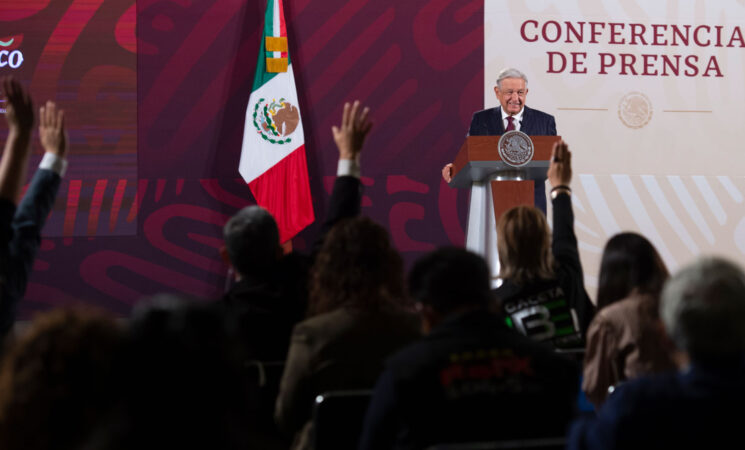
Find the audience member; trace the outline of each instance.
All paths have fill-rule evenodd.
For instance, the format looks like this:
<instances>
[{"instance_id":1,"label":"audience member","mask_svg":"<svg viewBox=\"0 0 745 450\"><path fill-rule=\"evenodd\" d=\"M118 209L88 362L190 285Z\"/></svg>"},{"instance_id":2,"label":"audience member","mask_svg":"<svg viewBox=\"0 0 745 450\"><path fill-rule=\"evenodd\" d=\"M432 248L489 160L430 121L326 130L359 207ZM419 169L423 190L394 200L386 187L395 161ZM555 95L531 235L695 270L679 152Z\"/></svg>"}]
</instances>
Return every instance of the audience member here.
<instances>
[{"instance_id":1,"label":"audience member","mask_svg":"<svg viewBox=\"0 0 745 450\"><path fill-rule=\"evenodd\" d=\"M234 315L241 325L247 347L246 359L280 361L285 359L292 327L305 315L307 292L306 288L308 263L304 256L296 252L284 256L280 247L278 230L275 220L267 210L258 206L249 206L241 210L228 221L224 228L225 246L223 250L236 275L237 282L224 296L225 305L232 310Z\"/></svg>"},{"instance_id":2,"label":"audience member","mask_svg":"<svg viewBox=\"0 0 745 450\"><path fill-rule=\"evenodd\" d=\"M0 449L9 450L78 449L105 416L116 406L123 379L118 359L124 345L124 333L111 317L93 311L66 309L51 311L38 316L16 341L11 340L0 370Z\"/></svg>"},{"instance_id":3,"label":"audience member","mask_svg":"<svg viewBox=\"0 0 745 450\"><path fill-rule=\"evenodd\" d=\"M528 338L508 328L501 317L487 310L491 301L489 268L482 258L463 249L447 248L433 252L416 262L409 275L409 289L417 303L426 337L399 352L389 360L386 369L377 382L365 422L360 449L421 449L439 443L564 436L566 426L573 416L579 384L579 368L576 363L557 354L548 346Z\"/></svg>"},{"instance_id":4,"label":"audience member","mask_svg":"<svg viewBox=\"0 0 745 450\"><path fill-rule=\"evenodd\" d=\"M10 77L2 79L2 87L6 108L6 116L9 132L0 164L0 339L6 335L13 326L18 301L23 297L28 279L41 238L40 233L52 207L63 175L66 169L67 138L64 123L64 114L52 101L40 108L39 136L45 153L24 197L16 207L26 177L34 115L32 100L19 82Z\"/></svg>"},{"instance_id":5,"label":"audience member","mask_svg":"<svg viewBox=\"0 0 745 450\"><path fill-rule=\"evenodd\" d=\"M739 267L732 263L718 258L704 258L684 268L667 282L661 296L660 315L670 336L678 348L687 354L690 364L681 371L629 380L618 387L608 398L595 418L584 418L573 425L569 439L569 449L688 448L692 449L736 447L741 440L741 417L738 412L745 401L745 275Z\"/></svg>"},{"instance_id":6,"label":"audience member","mask_svg":"<svg viewBox=\"0 0 745 450\"><path fill-rule=\"evenodd\" d=\"M628 379L632 379L644 374L656 373L675 369L672 346L665 334L659 315L659 296L668 274L664 263L654 247L648 240L639 234L627 232L615 235L606 243L601 262L597 300L598 311L588 330L582 388L591 402L597 407L605 400L609 388Z\"/></svg>"},{"instance_id":7,"label":"audience member","mask_svg":"<svg viewBox=\"0 0 745 450\"><path fill-rule=\"evenodd\" d=\"M268 211L258 206L251 206L244 208L228 221L224 228L225 246L222 250L223 258L234 270L237 283L226 293L223 300L239 319L245 342L250 343L247 358L268 361L285 360L293 326L305 316L307 305L308 268L330 229L340 220L359 215L361 199L361 184L359 178L359 148L371 125L367 119L368 109L359 112L359 102L344 107L342 131L335 128L334 135L339 151L339 159L337 175L329 203L326 217L319 239L313 244L313 253L310 257L296 252L283 256L279 241L279 232L275 221ZM352 125L358 126L352 136L349 131Z\"/></svg>"},{"instance_id":8,"label":"audience member","mask_svg":"<svg viewBox=\"0 0 745 450\"><path fill-rule=\"evenodd\" d=\"M327 391L350 389L370 389L383 368L383 361L394 351L415 339L419 335L416 317L402 310L405 294L402 259L391 244L386 230L368 218L358 217L339 222L329 233L316 258L311 274L309 311L310 317L295 327L276 405L275 417L281 429L295 436L293 448L310 448L312 432L311 416L314 397ZM358 103L351 107L346 104L341 128L334 128L334 136L342 159L357 164L364 140L370 128L366 110L358 115Z\"/></svg>"},{"instance_id":9,"label":"audience member","mask_svg":"<svg viewBox=\"0 0 745 450\"><path fill-rule=\"evenodd\" d=\"M164 295L139 303L130 320L128 344L123 359L125 366L125 382L119 387L124 402L104 427L99 428L87 445L92 449L217 449L262 448L253 439L255 421L250 414L251 399L248 395L238 351L240 343L221 304L197 301L180 296Z\"/></svg>"},{"instance_id":10,"label":"audience member","mask_svg":"<svg viewBox=\"0 0 745 450\"><path fill-rule=\"evenodd\" d=\"M509 326L538 341L548 341L558 348L584 346L582 338L594 313L594 308L585 290L576 237L574 233L570 183L572 174L571 165L571 153L564 141L554 145L547 177L553 187L551 191L553 211L553 239L549 234L549 229L544 215L535 207L519 206L506 211L498 221L497 242L502 283L495 291L499 307Z\"/></svg>"}]
</instances>

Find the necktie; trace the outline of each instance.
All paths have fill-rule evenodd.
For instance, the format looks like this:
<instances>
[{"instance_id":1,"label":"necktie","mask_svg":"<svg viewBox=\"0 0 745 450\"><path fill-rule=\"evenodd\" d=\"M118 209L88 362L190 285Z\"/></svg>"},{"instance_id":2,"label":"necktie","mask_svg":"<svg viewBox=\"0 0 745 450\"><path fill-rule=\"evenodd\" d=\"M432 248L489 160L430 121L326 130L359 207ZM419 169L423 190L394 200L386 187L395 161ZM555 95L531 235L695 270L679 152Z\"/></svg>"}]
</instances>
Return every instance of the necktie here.
<instances>
[{"instance_id":1,"label":"necktie","mask_svg":"<svg viewBox=\"0 0 745 450\"><path fill-rule=\"evenodd\" d=\"M514 117L510 116L507 117L508 125L505 131L510 131L515 130Z\"/></svg>"}]
</instances>

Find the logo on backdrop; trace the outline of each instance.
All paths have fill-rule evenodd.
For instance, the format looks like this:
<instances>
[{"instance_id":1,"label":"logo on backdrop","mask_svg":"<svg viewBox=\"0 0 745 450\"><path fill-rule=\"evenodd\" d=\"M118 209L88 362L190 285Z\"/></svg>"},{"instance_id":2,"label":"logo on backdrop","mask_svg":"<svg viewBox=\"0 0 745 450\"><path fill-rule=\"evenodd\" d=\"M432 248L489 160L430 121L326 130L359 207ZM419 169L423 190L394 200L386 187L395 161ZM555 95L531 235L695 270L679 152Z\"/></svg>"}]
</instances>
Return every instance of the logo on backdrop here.
<instances>
[{"instance_id":1,"label":"logo on backdrop","mask_svg":"<svg viewBox=\"0 0 745 450\"><path fill-rule=\"evenodd\" d=\"M533 144L527 134L517 130L513 130L505 133L501 136L498 142L498 148L499 154L502 160L509 165L515 167L520 167L525 165L532 160L534 153L534 149Z\"/></svg>"},{"instance_id":2,"label":"logo on backdrop","mask_svg":"<svg viewBox=\"0 0 745 450\"><path fill-rule=\"evenodd\" d=\"M261 97L254 106L253 119L253 123L257 131L263 139L273 144L283 144L291 142L291 136L298 126L300 119L298 108L288 102L283 97L278 100L273 99L269 101Z\"/></svg>"},{"instance_id":3,"label":"logo on backdrop","mask_svg":"<svg viewBox=\"0 0 745 450\"><path fill-rule=\"evenodd\" d=\"M618 110L618 115L622 123L628 127L634 129L638 129L643 127L648 124L652 117L653 110L652 105L648 97L642 93L638 92L630 92L620 99Z\"/></svg>"},{"instance_id":4,"label":"logo on backdrop","mask_svg":"<svg viewBox=\"0 0 745 450\"><path fill-rule=\"evenodd\" d=\"M15 38L11 38L7 39L0 39L0 68L9 67L12 69L16 69L20 67L24 60L23 55L20 50L13 48L18 46L14 46Z\"/></svg>"}]
</instances>

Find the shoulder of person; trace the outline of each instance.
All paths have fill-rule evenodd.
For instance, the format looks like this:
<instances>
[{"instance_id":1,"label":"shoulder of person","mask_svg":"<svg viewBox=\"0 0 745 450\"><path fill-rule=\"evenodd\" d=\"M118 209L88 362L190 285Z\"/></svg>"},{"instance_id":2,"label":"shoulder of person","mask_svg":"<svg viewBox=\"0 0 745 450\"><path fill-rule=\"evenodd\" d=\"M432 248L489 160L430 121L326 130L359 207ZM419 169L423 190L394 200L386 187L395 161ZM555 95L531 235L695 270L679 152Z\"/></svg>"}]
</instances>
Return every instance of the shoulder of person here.
<instances>
[{"instance_id":1,"label":"shoulder of person","mask_svg":"<svg viewBox=\"0 0 745 450\"><path fill-rule=\"evenodd\" d=\"M473 118L480 117L478 118L485 117L489 117L495 114L499 114L501 109L502 108L498 106L498 107L489 108L477 111L473 113Z\"/></svg>"},{"instance_id":2,"label":"shoulder of person","mask_svg":"<svg viewBox=\"0 0 745 450\"><path fill-rule=\"evenodd\" d=\"M335 334L339 328L345 326L350 319L342 308L323 313L307 318L296 325L292 331L292 342L303 342L309 345L318 340L322 340L331 335Z\"/></svg>"},{"instance_id":3,"label":"shoulder of person","mask_svg":"<svg viewBox=\"0 0 745 450\"><path fill-rule=\"evenodd\" d=\"M539 110L531 108L526 105L524 108L525 109L524 114L525 115L531 115L534 117L540 117L548 119L553 117L552 115Z\"/></svg>"},{"instance_id":4,"label":"shoulder of person","mask_svg":"<svg viewBox=\"0 0 745 450\"><path fill-rule=\"evenodd\" d=\"M648 302L654 302L654 298L652 296L644 294L634 294L606 306L598 311L597 315L602 317L607 320L611 321L615 321L619 319L625 320L629 318L630 315L637 315L640 305L645 304Z\"/></svg>"}]
</instances>

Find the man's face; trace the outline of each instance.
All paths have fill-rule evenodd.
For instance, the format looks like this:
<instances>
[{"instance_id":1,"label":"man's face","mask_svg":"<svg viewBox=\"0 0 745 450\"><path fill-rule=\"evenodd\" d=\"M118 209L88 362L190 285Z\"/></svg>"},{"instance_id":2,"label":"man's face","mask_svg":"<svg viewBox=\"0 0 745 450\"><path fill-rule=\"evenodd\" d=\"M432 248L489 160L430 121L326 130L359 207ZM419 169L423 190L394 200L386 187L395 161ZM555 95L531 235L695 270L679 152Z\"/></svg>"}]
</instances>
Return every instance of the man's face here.
<instances>
[{"instance_id":1,"label":"man's face","mask_svg":"<svg viewBox=\"0 0 745 450\"><path fill-rule=\"evenodd\" d=\"M507 78L502 80L501 85L501 90L499 86L494 88L497 97L502 107L503 111L510 115L518 114L523 108L528 91L525 80L521 78Z\"/></svg>"}]
</instances>

